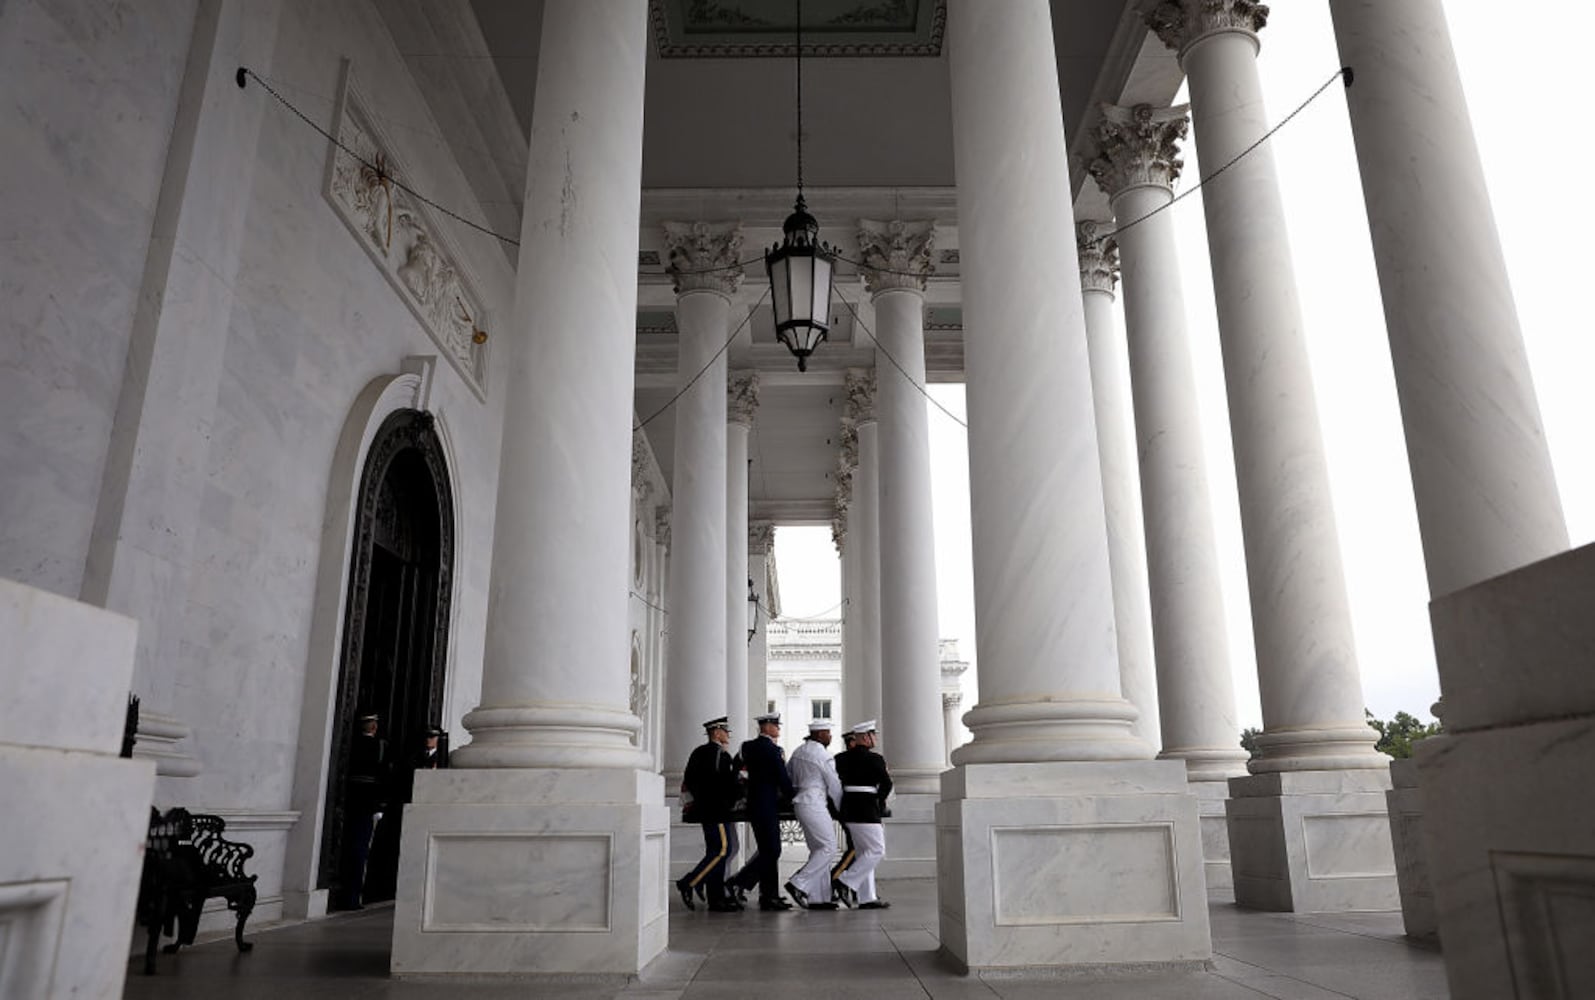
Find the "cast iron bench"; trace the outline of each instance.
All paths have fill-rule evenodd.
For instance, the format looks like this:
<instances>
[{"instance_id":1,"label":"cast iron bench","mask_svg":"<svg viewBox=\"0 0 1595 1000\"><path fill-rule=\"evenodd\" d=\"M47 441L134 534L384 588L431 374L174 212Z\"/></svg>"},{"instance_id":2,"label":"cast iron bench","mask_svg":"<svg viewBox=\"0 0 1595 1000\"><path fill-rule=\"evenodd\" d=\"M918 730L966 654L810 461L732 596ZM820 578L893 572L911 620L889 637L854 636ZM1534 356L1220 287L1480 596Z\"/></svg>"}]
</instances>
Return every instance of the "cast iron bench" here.
<instances>
[{"instance_id":1,"label":"cast iron bench","mask_svg":"<svg viewBox=\"0 0 1595 1000\"><path fill-rule=\"evenodd\" d=\"M225 820L215 815L190 813L182 808L174 808L163 814L152 808L137 910L137 923L148 931L144 968L145 974L154 974L156 946L163 933L177 938L162 951L174 955L182 945L193 943L205 900L222 897L237 915L234 937L239 952L249 952L254 945L243 938L244 926L257 900L256 876L244 873L244 862L254 854L252 846L224 839Z\"/></svg>"}]
</instances>

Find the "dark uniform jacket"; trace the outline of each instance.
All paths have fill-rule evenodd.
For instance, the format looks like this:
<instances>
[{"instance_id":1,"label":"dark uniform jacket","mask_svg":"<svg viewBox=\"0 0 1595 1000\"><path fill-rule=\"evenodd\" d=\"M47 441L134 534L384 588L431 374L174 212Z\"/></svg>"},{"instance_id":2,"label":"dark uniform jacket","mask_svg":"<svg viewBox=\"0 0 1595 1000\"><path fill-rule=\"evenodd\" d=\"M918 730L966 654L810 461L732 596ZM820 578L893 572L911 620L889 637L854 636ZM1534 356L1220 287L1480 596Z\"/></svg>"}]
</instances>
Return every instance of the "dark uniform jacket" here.
<instances>
[{"instance_id":1,"label":"dark uniform jacket","mask_svg":"<svg viewBox=\"0 0 1595 1000\"><path fill-rule=\"evenodd\" d=\"M358 815L379 812L388 794L389 765L386 741L378 737L361 733L355 736L350 749L346 790L349 808Z\"/></svg>"},{"instance_id":2,"label":"dark uniform jacket","mask_svg":"<svg viewBox=\"0 0 1595 1000\"><path fill-rule=\"evenodd\" d=\"M887 797L892 788L892 782L882 757L866 747L856 746L842 752L835 757L836 769L843 791L840 819L845 823L880 823ZM874 787L873 793L849 790L866 786Z\"/></svg>"},{"instance_id":3,"label":"dark uniform jacket","mask_svg":"<svg viewBox=\"0 0 1595 1000\"><path fill-rule=\"evenodd\" d=\"M689 757L683 776L683 785L693 798L690 821L701 823L718 823L728 821L733 804L738 797L738 774L731 754L717 742L707 742L696 747Z\"/></svg>"},{"instance_id":4,"label":"dark uniform jacket","mask_svg":"<svg viewBox=\"0 0 1595 1000\"><path fill-rule=\"evenodd\" d=\"M787 771L782 749L772 740L762 735L741 745L740 759L748 774L748 814L750 819L761 817L776 818L785 803L789 803L796 793Z\"/></svg>"}]
</instances>

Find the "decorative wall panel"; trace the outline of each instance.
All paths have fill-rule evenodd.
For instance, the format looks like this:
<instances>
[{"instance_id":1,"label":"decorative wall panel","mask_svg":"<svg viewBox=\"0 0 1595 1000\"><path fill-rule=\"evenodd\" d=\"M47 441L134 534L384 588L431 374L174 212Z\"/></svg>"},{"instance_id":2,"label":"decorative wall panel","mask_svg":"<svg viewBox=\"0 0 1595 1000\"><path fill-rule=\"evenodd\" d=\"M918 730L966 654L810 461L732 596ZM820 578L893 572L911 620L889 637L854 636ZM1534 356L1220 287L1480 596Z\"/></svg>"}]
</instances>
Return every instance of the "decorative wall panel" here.
<instances>
[{"instance_id":1,"label":"decorative wall panel","mask_svg":"<svg viewBox=\"0 0 1595 1000\"><path fill-rule=\"evenodd\" d=\"M1180 915L1172 823L992 829L991 838L995 922L998 926L1178 920Z\"/></svg>"},{"instance_id":2,"label":"decorative wall panel","mask_svg":"<svg viewBox=\"0 0 1595 1000\"><path fill-rule=\"evenodd\" d=\"M425 932L461 931L544 932L609 932L610 926L612 839L608 834L554 834L436 833L429 838L427 848L425 906L421 925Z\"/></svg>"}]
</instances>

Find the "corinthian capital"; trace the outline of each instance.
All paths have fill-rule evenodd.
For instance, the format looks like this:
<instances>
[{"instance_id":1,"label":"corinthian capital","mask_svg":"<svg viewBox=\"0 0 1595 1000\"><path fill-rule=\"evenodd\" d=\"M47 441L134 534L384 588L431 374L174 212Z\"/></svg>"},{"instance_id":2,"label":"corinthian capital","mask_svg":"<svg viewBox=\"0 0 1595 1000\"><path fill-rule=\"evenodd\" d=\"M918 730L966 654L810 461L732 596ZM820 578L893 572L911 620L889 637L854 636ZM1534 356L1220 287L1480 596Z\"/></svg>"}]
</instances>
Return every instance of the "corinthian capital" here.
<instances>
[{"instance_id":1,"label":"corinthian capital","mask_svg":"<svg viewBox=\"0 0 1595 1000\"><path fill-rule=\"evenodd\" d=\"M730 373L727 386L728 422L735 423L748 427L753 425L759 401L759 373L755 370L738 370Z\"/></svg>"},{"instance_id":2,"label":"corinthian capital","mask_svg":"<svg viewBox=\"0 0 1595 1000\"><path fill-rule=\"evenodd\" d=\"M689 223L664 222L665 244L668 254L667 272L671 275L677 295L696 290L710 290L729 296L735 293L744 274L739 263L743 235L740 222L712 223L701 222Z\"/></svg>"},{"instance_id":3,"label":"corinthian capital","mask_svg":"<svg viewBox=\"0 0 1595 1000\"><path fill-rule=\"evenodd\" d=\"M877 381L875 369L849 368L846 373L844 387L848 398L846 412L847 416L855 424L870 423L876 421L875 406Z\"/></svg>"},{"instance_id":4,"label":"corinthian capital","mask_svg":"<svg viewBox=\"0 0 1595 1000\"><path fill-rule=\"evenodd\" d=\"M1226 31L1242 32L1254 37L1265 26L1269 10L1268 6L1255 0L1163 0L1145 13L1145 24L1170 48L1181 53L1193 43L1210 34Z\"/></svg>"},{"instance_id":5,"label":"corinthian capital","mask_svg":"<svg viewBox=\"0 0 1595 1000\"><path fill-rule=\"evenodd\" d=\"M1087 220L1077 223L1079 269L1083 291L1093 290L1114 293L1120 267L1118 248L1111 236L1111 226L1105 223Z\"/></svg>"},{"instance_id":6,"label":"corinthian capital","mask_svg":"<svg viewBox=\"0 0 1595 1000\"><path fill-rule=\"evenodd\" d=\"M857 234L863 266L862 272L867 290L872 293L893 289L925 290L927 278L934 270L932 255L935 220L912 221L896 220L881 222L861 218Z\"/></svg>"},{"instance_id":7,"label":"corinthian capital","mask_svg":"<svg viewBox=\"0 0 1595 1000\"><path fill-rule=\"evenodd\" d=\"M1129 108L1104 104L1094 135L1097 152L1086 167L1110 200L1129 188L1151 185L1171 190L1183 167L1177 144L1186 137L1189 125L1188 104L1159 109L1145 103Z\"/></svg>"}]
</instances>

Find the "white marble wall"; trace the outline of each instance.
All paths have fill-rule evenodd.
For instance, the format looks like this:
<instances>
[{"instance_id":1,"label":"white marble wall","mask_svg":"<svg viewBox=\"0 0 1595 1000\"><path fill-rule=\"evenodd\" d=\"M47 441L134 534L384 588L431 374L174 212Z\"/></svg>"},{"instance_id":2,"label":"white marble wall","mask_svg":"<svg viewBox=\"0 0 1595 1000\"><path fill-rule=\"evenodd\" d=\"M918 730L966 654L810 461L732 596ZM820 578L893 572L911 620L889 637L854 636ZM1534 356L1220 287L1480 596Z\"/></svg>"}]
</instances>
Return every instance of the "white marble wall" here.
<instances>
[{"instance_id":1,"label":"white marble wall","mask_svg":"<svg viewBox=\"0 0 1595 1000\"><path fill-rule=\"evenodd\" d=\"M197 3L193 0L134 5L108 5L92 0L9 0L0 6L0 125L6 148L0 164L0 293L7 305L0 313L0 468L5 468L5 488L0 490L0 575L72 597L78 597L125 360Z\"/></svg>"}]
</instances>

